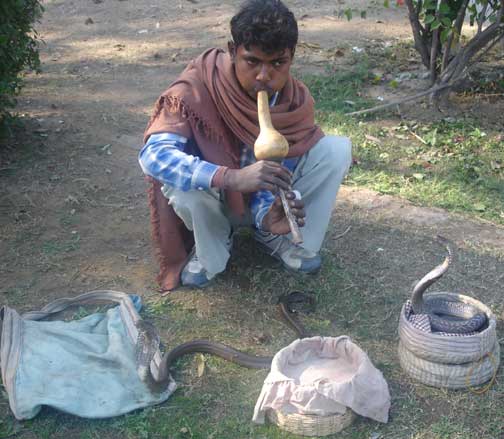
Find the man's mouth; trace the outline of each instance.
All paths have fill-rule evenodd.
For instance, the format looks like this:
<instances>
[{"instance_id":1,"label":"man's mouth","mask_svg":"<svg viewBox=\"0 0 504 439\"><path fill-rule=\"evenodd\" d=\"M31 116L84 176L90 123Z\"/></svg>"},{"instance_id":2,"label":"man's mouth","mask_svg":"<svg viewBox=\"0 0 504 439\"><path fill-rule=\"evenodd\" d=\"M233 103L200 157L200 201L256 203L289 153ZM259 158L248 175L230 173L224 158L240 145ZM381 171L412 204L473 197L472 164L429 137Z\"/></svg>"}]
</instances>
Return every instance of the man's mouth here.
<instances>
[{"instance_id":1,"label":"man's mouth","mask_svg":"<svg viewBox=\"0 0 504 439\"><path fill-rule=\"evenodd\" d=\"M272 88L265 84L256 84L253 89L253 92L256 96L259 91L266 91L270 97L275 92Z\"/></svg>"}]
</instances>

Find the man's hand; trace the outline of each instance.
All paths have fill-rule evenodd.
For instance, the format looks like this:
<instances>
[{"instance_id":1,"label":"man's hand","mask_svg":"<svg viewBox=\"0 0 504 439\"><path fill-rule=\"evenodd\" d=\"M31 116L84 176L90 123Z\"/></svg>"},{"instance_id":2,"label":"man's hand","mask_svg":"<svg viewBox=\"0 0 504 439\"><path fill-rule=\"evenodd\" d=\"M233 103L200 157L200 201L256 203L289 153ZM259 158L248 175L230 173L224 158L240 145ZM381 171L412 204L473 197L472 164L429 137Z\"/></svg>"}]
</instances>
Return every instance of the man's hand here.
<instances>
[{"instance_id":1,"label":"man's hand","mask_svg":"<svg viewBox=\"0 0 504 439\"><path fill-rule=\"evenodd\" d=\"M270 233L281 235L288 234L290 231L289 223L285 214L282 203L279 196L277 196L269 211L265 215L262 222L262 230L272 232ZM288 191L286 194L292 213L296 219L297 224L301 227L305 225L304 217L305 219L304 202L300 199L296 199L294 192Z\"/></svg>"},{"instance_id":2,"label":"man's hand","mask_svg":"<svg viewBox=\"0 0 504 439\"><path fill-rule=\"evenodd\" d=\"M271 161L258 161L258 162L240 169L228 169L225 174L224 179L224 186L228 189L244 193L255 192L259 190L268 190L274 193L277 193L277 187L281 187L285 190L289 190L291 181L292 174L289 170L278 163Z\"/></svg>"}]
</instances>

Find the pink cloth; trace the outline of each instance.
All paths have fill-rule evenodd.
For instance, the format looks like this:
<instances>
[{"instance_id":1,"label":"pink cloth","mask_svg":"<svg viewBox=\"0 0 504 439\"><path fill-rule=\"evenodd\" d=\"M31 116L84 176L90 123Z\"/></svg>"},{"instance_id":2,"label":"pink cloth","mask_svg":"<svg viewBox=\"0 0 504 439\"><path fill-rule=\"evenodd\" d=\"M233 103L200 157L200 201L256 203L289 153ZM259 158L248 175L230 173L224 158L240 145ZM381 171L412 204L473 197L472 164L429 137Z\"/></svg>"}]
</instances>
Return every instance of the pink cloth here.
<instances>
[{"instance_id":1,"label":"pink cloth","mask_svg":"<svg viewBox=\"0 0 504 439\"><path fill-rule=\"evenodd\" d=\"M384 423L388 422L388 414L390 407L390 396L387 383L380 371L374 367L367 355L346 336L334 337L318 337L297 340L281 350L274 356L270 372L265 381L254 410L253 421L257 423L264 423L266 409L280 410L284 413L295 413L325 416L335 414L343 414L348 407L358 414Z\"/></svg>"}]
</instances>

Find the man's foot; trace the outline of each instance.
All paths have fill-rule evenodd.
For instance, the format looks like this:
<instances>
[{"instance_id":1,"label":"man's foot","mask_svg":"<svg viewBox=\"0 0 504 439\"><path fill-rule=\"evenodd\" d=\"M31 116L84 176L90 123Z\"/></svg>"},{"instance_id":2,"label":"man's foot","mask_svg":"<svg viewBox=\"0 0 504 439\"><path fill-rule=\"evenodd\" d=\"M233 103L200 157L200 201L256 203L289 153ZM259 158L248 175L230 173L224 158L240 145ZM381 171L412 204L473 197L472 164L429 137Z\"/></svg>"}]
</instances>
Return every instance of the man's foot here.
<instances>
[{"instance_id":1,"label":"man's foot","mask_svg":"<svg viewBox=\"0 0 504 439\"><path fill-rule=\"evenodd\" d=\"M300 246L293 244L287 237L280 235L275 235L267 232L255 231L255 238L270 255L281 261L285 268L292 271L300 273L311 274L315 273L321 268L321 258L319 254L306 249Z\"/></svg>"},{"instance_id":2,"label":"man's foot","mask_svg":"<svg viewBox=\"0 0 504 439\"><path fill-rule=\"evenodd\" d=\"M195 251L193 249L192 255L188 262L183 269L181 275L181 284L184 286L196 288L203 288L209 285L212 280L215 276L215 274L210 274L202 265L197 256Z\"/></svg>"},{"instance_id":3,"label":"man's foot","mask_svg":"<svg viewBox=\"0 0 504 439\"><path fill-rule=\"evenodd\" d=\"M203 266L199 260L194 247L192 251L188 262L183 269L181 275L181 284L184 286L196 288L203 288L209 285L216 275L208 272ZM232 230L226 243L226 247L230 252L233 245L233 230Z\"/></svg>"}]
</instances>

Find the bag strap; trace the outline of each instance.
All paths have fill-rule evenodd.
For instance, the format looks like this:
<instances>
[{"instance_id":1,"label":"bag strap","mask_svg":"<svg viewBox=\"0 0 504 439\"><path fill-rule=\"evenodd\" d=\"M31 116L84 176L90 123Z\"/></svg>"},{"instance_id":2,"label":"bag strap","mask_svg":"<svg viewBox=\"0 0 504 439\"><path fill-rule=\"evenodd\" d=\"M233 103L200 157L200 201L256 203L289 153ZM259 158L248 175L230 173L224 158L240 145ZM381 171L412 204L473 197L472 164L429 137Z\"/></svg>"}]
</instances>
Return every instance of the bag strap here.
<instances>
[{"instance_id":1,"label":"bag strap","mask_svg":"<svg viewBox=\"0 0 504 439\"><path fill-rule=\"evenodd\" d=\"M100 302L106 302L121 303L125 301L131 300L129 295L123 292L111 290L96 290L84 293L72 298L60 298L46 305L39 311L33 311L22 314L22 318L28 320L41 320L75 305L86 304L90 304Z\"/></svg>"}]
</instances>

